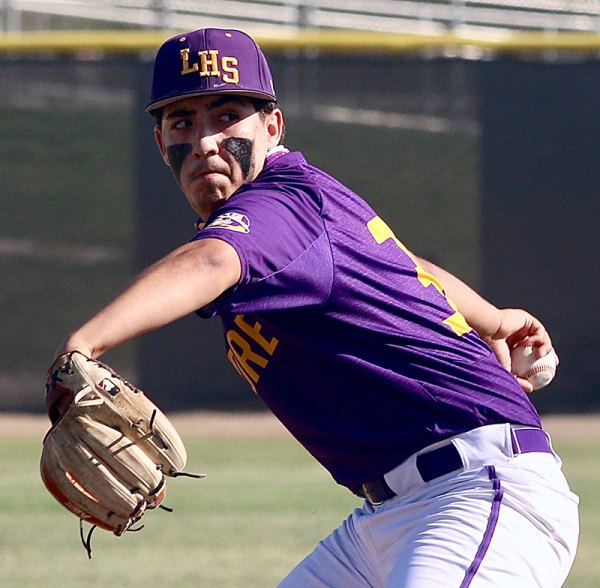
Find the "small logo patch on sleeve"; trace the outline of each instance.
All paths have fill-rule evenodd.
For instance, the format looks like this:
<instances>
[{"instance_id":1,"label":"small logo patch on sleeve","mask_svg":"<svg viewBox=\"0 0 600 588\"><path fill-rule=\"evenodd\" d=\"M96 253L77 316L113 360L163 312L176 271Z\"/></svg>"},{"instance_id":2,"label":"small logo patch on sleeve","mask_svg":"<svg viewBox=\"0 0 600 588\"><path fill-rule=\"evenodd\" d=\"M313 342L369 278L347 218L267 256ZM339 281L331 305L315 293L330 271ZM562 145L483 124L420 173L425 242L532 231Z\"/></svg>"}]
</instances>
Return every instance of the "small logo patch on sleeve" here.
<instances>
[{"instance_id":1,"label":"small logo patch on sleeve","mask_svg":"<svg viewBox=\"0 0 600 588\"><path fill-rule=\"evenodd\" d=\"M250 233L250 220L246 215L234 212L227 212L220 215L213 221L205 227L206 229L211 228L220 228L243 233Z\"/></svg>"}]
</instances>

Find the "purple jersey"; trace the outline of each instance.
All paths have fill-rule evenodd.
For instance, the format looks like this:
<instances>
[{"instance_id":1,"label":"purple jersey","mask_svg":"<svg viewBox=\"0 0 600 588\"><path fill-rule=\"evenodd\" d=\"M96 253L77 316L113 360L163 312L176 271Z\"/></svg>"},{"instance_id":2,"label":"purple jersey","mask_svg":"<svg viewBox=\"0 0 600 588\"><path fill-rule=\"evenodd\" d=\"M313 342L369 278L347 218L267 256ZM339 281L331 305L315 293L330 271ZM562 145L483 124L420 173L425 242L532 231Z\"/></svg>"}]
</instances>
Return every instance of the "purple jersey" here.
<instances>
[{"instance_id":1,"label":"purple jersey","mask_svg":"<svg viewBox=\"0 0 600 588\"><path fill-rule=\"evenodd\" d=\"M330 176L308 164L299 152L270 155L264 169L253 182L244 185L210 217L196 238L218 238L231 244L239 254L242 266L241 282L201 312L202 316L221 316L229 360L278 418L339 483L355 491L364 482L380 477L419 449L453 435L484 425L507 422L540 426L538 414L513 376L499 364L493 352L465 322L435 279L420 268L405 247L365 201Z\"/></svg>"}]
</instances>

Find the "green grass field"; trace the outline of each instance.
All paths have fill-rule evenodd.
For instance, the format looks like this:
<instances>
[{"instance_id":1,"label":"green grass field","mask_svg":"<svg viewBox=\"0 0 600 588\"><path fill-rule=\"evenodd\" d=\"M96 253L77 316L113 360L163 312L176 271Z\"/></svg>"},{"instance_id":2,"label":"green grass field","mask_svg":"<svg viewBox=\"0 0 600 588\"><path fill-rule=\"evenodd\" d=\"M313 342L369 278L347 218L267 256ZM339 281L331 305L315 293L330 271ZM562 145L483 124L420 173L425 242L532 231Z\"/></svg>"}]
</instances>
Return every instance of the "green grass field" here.
<instances>
[{"instance_id":1,"label":"green grass field","mask_svg":"<svg viewBox=\"0 0 600 588\"><path fill-rule=\"evenodd\" d=\"M167 504L175 509L174 513L158 511L145 516L145 530L118 538L103 531L95 531L93 543L93 559L89 561L79 540L77 519L57 504L44 489L37 473L41 439L14 435L0 439L0 521L0 587L21 588L28 586L69 588L91 586L107 588L128 585L178 587L197 586L215 588L226 587L263 588L272 586L325 535L360 501L331 481L328 475L292 440L284 436L227 436L189 440L189 470L208 472L208 477L201 481L183 478L170 482ZM589 441L555 440L573 489L581 496L582 533L579 553L567 588L597 588L600 584L600 497L600 469L597 465L600 442L595 434Z\"/></svg>"}]
</instances>

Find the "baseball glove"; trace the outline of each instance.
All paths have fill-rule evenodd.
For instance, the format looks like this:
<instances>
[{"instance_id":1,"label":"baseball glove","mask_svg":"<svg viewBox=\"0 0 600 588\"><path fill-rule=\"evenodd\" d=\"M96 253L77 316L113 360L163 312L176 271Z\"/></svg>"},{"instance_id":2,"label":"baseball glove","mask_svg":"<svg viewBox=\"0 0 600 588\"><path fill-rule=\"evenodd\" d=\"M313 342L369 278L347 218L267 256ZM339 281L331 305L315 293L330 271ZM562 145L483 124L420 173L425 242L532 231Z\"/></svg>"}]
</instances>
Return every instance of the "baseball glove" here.
<instances>
[{"instance_id":1,"label":"baseball glove","mask_svg":"<svg viewBox=\"0 0 600 588\"><path fill-rule=\"evenodd\" d=\"M164 414L139 390L124 380L105 364L88 358L79 352L72 352L60 356L50 368L46 385L46 399L52 426L44 438L40 467L42 480L50 493L65 507L79 518L82 541L91 559L91 533L97 526L120 536L127 531L140 530L132 528L147 510L161 507L166 493L165 475L175 477L182 475L204 478L204 474L188 474L182 471L187 459L184 445L178 433ZM93 525L86 539L83 532L83 520Z\"/></svg>"}]
</instances>

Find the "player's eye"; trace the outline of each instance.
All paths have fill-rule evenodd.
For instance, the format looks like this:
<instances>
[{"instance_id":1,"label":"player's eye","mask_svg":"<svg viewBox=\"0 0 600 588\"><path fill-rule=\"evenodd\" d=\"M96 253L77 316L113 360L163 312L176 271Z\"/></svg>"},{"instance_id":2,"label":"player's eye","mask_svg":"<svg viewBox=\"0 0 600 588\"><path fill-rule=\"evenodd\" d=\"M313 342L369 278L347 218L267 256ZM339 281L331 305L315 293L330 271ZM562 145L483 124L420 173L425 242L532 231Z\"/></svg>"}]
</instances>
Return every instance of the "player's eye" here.
<instances>
[{"instance_id":1,"label":"player's eye","mask_svg":"<svg viewBox=\"0 0 600 588\"><path fill-rule=\"evenodd\" d=\"M174 121L172 127L173 129L182 130L190 127L192 122L187 119L182 119L180 120Z\"/></svg>"},{"instance_id":2,"label":"player's eye","mask_svg":"<svg viewBox=\"0 0 600 588\"><path fill-rule=\"evenodd\" d=\"M239 120L239 117L236 112L228 111L219 115L219 119L221 122L228 123L230 124Z\"/></svg>"}]
</instances>

